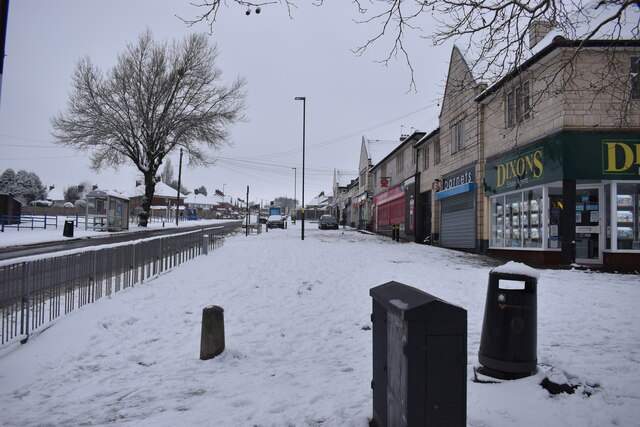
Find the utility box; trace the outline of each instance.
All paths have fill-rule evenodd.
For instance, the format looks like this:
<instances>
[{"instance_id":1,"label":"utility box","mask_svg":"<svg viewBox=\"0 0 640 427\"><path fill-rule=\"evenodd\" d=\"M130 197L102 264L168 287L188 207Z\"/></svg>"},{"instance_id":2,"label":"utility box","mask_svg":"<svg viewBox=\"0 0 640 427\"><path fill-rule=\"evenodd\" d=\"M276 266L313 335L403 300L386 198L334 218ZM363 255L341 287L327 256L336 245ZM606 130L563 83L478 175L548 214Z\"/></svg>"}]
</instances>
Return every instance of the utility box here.
<instances>
[{"instance_id":1,"label":"utility box","mask_svg":"<svg viewBox=\"0 0 640 427\"><path fill-rule=\"evenodd\" d=\"M537 366L537 270L522 265L512 271L510 263L492 270L489 274L488 286L478 359L482 367L478 370L482 374L501 379L515 379L529 376L536 372Z\"/></svg>"},{"instance_id":2,"label":"utility box","mask_svg":"<svg viewBox=\"0 0 640 427\"><path fill-rule=\"evenodd\" d=\"M373 416L372 425L377 427L420 426L466 426L467 312L462 308L451 304L415 288L392 281L369 290L373 301L372 321L373 325Z\"/></svg>"}]
</instances>

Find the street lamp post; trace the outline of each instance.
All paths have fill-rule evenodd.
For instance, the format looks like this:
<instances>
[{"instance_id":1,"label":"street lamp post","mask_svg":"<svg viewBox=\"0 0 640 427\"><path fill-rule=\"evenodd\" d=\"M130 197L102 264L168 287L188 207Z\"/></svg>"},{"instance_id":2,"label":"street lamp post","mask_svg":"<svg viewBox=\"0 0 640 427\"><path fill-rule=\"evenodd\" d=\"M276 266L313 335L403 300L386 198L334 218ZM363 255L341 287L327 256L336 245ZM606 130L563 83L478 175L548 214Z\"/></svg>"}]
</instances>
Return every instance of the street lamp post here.
<instances>
[{"instance_id":1,"label":"street lamp post","mask_svg":"<svg viewBox=\"0 0 640 427\"><path fill-rule=\"evenodd\" d=\"M297 218L297 206L296 202L297 188L297 169L298 168L294 167L290 169L293 169L294 171L294 195L293 199L294 205L294 214ZM295 218L291 218L293 219L294 222L295 220Z\"/></svg>"},{"instance_id":2,"label":"street lamp post","mask_svg":"<svg viewBox=\"0 0 640 427\"><path fill-rule=\"evenodd\" d=\"M302 167L302 186L301 209L302 224L301 231L301 240L304 240L305 211L304 196L305 174L305 140L306 112L306 97L295 97L295 100L303 100L303 134Z\"/></svg>"}]
</instances>

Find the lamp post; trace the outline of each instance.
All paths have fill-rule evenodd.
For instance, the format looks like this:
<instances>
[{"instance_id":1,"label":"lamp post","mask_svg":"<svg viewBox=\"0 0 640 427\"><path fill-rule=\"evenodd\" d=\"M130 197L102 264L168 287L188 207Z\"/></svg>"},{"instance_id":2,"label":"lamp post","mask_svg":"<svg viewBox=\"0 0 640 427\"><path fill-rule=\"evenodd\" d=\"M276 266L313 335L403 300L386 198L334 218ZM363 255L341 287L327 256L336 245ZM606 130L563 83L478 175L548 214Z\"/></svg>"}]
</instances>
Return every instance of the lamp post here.
<instances>
[{"instance_id":1,"label":"lamp post","mask_svg":"<svg viewBox=\"0 0 640 427\"><path fill-rule=\"evenodd\" d=\"M294 214L297 218L297 206L296 202L297 188L297 169L298 168L294 167L290 169L293 169L294 171L294 195L293 199L294 203ZM293 218L293 221L295 221L295 218Z\"/></svg>"},{"instance_id":2,"label":"lamp post","mask_svg":"<svg viewBox=\"0 0 640 427\"><path fill-rule=\"evenodd\" d=\"M305 145L306 107L306 97L295 97L295 100L303 100L303 134L302 167L302 186L301 209L302 224L301 231L301 240L304 240L304 235L305 213L304 195L305 173Z\"/></svg>"},{"instance_id":3,"label":"lamp post","mask_svg":"<svg viewBox=\"0 0 640 427\"><path fill-rule=\"evenodd\" d=\"M182 160L183 154L183 150L184 149L180 148L180 153L179 170L177 194L176 205L176 226L180 225L179 224L179 218L180 198L181 178Z\"/></svg>"}]
</instances>

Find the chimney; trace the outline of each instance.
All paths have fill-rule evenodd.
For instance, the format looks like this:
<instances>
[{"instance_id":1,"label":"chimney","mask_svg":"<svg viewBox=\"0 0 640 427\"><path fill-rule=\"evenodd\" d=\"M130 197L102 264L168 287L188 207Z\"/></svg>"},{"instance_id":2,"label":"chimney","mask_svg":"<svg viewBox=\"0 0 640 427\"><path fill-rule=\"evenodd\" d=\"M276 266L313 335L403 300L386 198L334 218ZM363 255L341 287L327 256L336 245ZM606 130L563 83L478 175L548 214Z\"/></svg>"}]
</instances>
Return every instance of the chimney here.
<instances>
[{"instance_id":1,"label":"chimney","mask_svg":"<svg viewBox=\"0 0 640 427\"><path fill-rule=\"evenodd\" d=\"M407 134L401 134L399 140L401 142L402 142L407 139L409 135Z\"/></svg>"},{"instance_id":2,"label":"chimney","mask_svg":"<svg viewBox=\"0 0 640 427\"><path fill-rule=\"evenodd\" d=\"M49 187L49 191L53 190L55 187L55 185L50 185Z\"/></svg>"},{"instance_id":3,"label":"chimney","mask_svg":"<svg viewBox=\"0 0 640 427\"><path fill-rule=\"evenodd\" d=\"M92 190L96 190L98 187L98 185L93 185L92 188Z\"/></svg>"},{"instance_id":4,"label":"chimney","mask_svg":"<svg viewBox=\"0 0 640 427\"><path fill-rule=\"evenodd\" d=\"M529 47L530 49L537 45L555 26L549 21L538 20L530 23L529 29Z\"/></svg>"}]
</instances>

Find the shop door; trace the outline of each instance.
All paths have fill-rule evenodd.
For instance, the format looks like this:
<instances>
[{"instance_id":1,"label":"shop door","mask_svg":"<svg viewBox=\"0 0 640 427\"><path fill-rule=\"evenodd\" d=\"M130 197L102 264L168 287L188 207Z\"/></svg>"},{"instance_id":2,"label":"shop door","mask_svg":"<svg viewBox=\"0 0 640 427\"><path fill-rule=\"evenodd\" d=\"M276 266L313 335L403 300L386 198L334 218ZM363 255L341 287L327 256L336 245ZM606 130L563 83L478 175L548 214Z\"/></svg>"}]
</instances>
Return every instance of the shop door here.
<instances>
[{"instance_id":1,"label":"shop door","mask_svg":"<svg viewBox=\"0 0 640 427\"><path fill-rule=\"evenodd\" d=\"M422 216L421 221L421 234L419 237L419 242L429 244L433 243L433 239L431 235L432 231L431 216L432 216L431 205L431 191L427 191L426 193L420 195L422 203L422 206L420 214Z\"/></svg>"},{"instance_id":2,"label":"shop door","mask_svg":"<svg viewBox=\"0 0 640 427\"><path fill-rule=\"evenodd\" d=\"M601 186L592 186L588 187L578 186L576 190L576 262L586 264L602 264L603 233L602 232L603 215L601 191Z\"/></svg>"}]
</instances>

